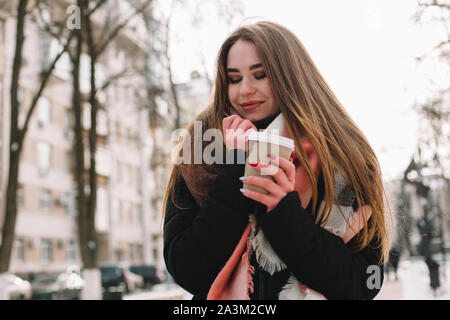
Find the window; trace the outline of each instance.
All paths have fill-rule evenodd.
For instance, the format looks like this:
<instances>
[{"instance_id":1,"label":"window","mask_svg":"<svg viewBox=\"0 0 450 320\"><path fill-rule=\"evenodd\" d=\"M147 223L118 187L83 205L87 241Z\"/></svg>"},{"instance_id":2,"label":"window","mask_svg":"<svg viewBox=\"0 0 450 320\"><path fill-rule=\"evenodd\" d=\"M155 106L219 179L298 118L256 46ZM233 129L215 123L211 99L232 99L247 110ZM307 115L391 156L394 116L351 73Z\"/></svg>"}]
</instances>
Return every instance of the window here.
<instances>
[{"instance_id":1,"label":"window","mask_svg":"<svg viewBox=\"0 0 450 320\"><path fill-rule=\"evenodd\" d=\"M14 246L16 253L16 259L19 261L23 262L24 260L24 240L21 238L17 238L19 239L14 240Z\"/></svg>"},{"instance_id":2,"label":"window","mask_svg":"<svg viewBox=\"0 0 450 320\"><path fill-rule=\"evenodd\" d=\"M158 236L154 235L152 236L153 250L152 248L153 259L155 262L157 261L159 256L158 253Z\"/></svg>"},{"instance_id":3,"label":"window","mask_svg":"<svg viewBox=\"0 0 450 320\"><path fill-rule=\"evenodd\" d=\"M41 242L41 261L46 262L51 262L53 259L53 254L52 241L49 239L42 239Z\"/></svg>"},{"instance_id":4,"label":"window","mask_svg":"<svg viewBox=\"0 0 450 320\"><path fill-rule=\"evenodd\" d=\"M137 206L136 204L136 215L137 223L143 223L142 214L142 207L139 203Z\"/></svg>"},{"instance_id":5,"label":"window","mask_svg":"<svg viewBox=\"0 0 450 320\"><path fill-rule=\"evenodd\" d=\"M42 19L45 24L49 24L51 20L51 12L49 7L45 4L41 2L39 2L39 6L40 14Z\"/></svg>"},{"instance_id":6,"label":"window","mask_svg":"<svg viewBox=\"0 0 450 320\"><path fill-rule=\"evenodd\" d=\"M136 247L136 253L137 255L136 259L138 262L143 261L143 245L141 244L137 244Z\"/></svg>"},{"instance_id":7,"label":"window","mask_svg":"<svg viewBox=\"0 0 450 320\"><path fill-rule=\"evenodd\" d=\"M123 222L124 220L124 202L121 200L117 201L119 202L119 215L118 220L119 222Z\"/></svg>"},{"instance_id":8,"label":"window","mask_svg":"<svg viewBox=\"0 0 450 320\"><path fill-rule=\"evenodd\" d=\"M0 81L0 114L4 114L2 113L3 97L3 83L1 78Z\"/></svg>"},{"instance_id":9,"label":"window","mask_svg":"<svg viewBox=\"0 0 450 320\"><path fill-rule=\"evenodd\" d=\"M105 111L101 110L99 110L97 114L97 133L100 135L108 135L108 124L107 115Z\"/></svg>"},{"instance_id":10,"label":"window","mask_svg":"<svg viewBox=\"0 0 450 320\"><path fill-rule=\"evenodd\" d=\"M90 58L86 53L82 53L80 59L80 86L82 91L88 91L90 87Z\"/></svg>"},{"instance_id":11,"label":"window","mask_svg":"<svg viewBox=\"0 0 450 320\"><path fill-rule=\"evenodd\" d=\"M91 125L91 108L90 104L86 102L86 103L83 104L82 116L83 128L86 129L90 129Z\"/></svg>"},{"instance_id":12,"label":"window","mask_svg":"<svg viewBox=\"0 0 450 320\"><path fill-rule=\"evenodd\" d=\"M109 175L111 171L111 159L109 153L109 152L105 147L99 146L98 146L96 154L96 159L97 163L96 170L99 175L109 176Z\"/></svg>"},{"instance_id":13,"label":"window","mask_svg":"<svg viewBox=\"0 0 450 320\"><path fill-rule=\"evenodd\" d=\"M68 241L65 247L66 249L66 260L69 262L76 262L76 242L73 240L69 240L71 241Z\"/></svg>"},{"instance_id":14,"label":"window","mask_svg":"<svg viewBox=\"0 0 450 320\"><path fill-rule=\"evenodd\" d=\"M97 203L96 201L97 208L97 212L95 217L96 221L96 230L99 231L108 231L109 227L108 202L108 192L106 188L100 187L97 190Z\"/></svg>"},{"instance_id":15,"label":"window","mask_svg":"<svg viewBox=\"0 0 450 320\"><path fill-rule=\"evenodd\" d=\"M50 122L51 120L51 110L50 101L45 97L40 97L38 103L38 122L41 124L46 124Z\"/></svg>"},{"instance_id":16,"label":"window","mask_svg":"<svg viewBox=\"0 0 450 320\"><path fill-rule=\"evenodd\" d=\"M126 257L125 256L124 250L121 248L116 248L115 250L114 248L114 253L116 260L116 261L121 262L123 262L124 261Z\"/></svg>"},{"instance_id":17,"label":"window","mask_svg":"<svg viewBox=\"0 0 450 320\"><path fill-rule=\"evenodd\" d=\"M39 173L42 174L46 174L50 168L51 156L51 146L47 143L39 142L37 146L38 150L38 163Z\"/></svg>"},{"instance_id":18,"label":"window","mask_svg":"<svg viewBox=\"0 0 450 320\"><path fill-rule=\"evenodd\" d=\"M0 19L0 44L3 43L4 39L4 20Z\"/></svg>"},{"instance_id":19,"label":"window","mask_svg":"<svg viewBox=\"0 0 450 320\"><path fill-rule=\"evenodd\" d=\"M77 204L76 202L77 200L76 195L76 191L75 191L67 194L67 198L66 213L69 216L75 217L76 213L77 207L76 209Z\"/></svg>"},{"instance_id":20,"label":"window","mask_svg":"<svg viewBox=\"0 0 450 320\"><path fill-rule=\"evenodd\" d=\"M130 202L129 215L129 220L130 224L134 224L136 222L135 217L135 205L131 203Z\"/></svg>"},{"instance_id":21,"label":"window","mask_svg":"<svg viewBox=\"0 0 450 320\"><path fill-rule=\"evenodd\" d=\"M120 182L124 184L129 184L130 182L130 167L127 163L118 163L119 167L120 177Z\"/></svg>"},{"instance_id":22,"label":"window","mask_svg":"<svg viewBox=\"0 0 450 320\"><path fill-rule=\"evenodd\" d=\"M158 250L155 246L152 251L153 255L153 260L156 262L158 259Z\"/></svg>"},{"instance_id":23,"label":"window","mask_svg":"<svg viewBox=\"0 0 450 320\"><path fill-rule=\"evenodd\" d=\"M51 40L52 42L51 36L45 33L41 33L40 36L40 44L41 64L41 69L43 70L47 68L49 64L50 54L50 50Z\"/></svg>"},{"instance_id":24,"label":"window","mask_svg":"<svg viewBox=\"0 0 450 320\"><path fill-rule=\"evenodd\" d=\"M69 110L65 110L64 113L64 133L65 137L68 137L72 129L72 125L73 119Z\"/></svg>"},{"instance_id":25,"label":"window","mask_svg":"<svg viewBox=\"0 0 450 320\"><path fill-rule=\"evenodd\" d=\"M131 220L131 214L132 216L131 209L131 203L127 201L124 201L122 202L123 206L123 220L124 222L128 220L129 223Z\"/></svg>"},{"instance_id":26,"label":"window","mask_svg":"<svg viewBox=\"0 0 450 320\"><path fill-rule=\"evenodd\" d=\"M19 185L16 192L16 204L18 209L23 208L24 204L24 189L22 185Z\"/></svg>"},{"instance_id":27,"label":"window","mask_svg":"<svg viewBox=\"0 0 450 320\"><path fill-rule=\"evenodd\" d=\"M40 201L40 206L41 210L46 212L50 212L52 208L52 196L50 191L45 189L43 190L41 190Z\"/></svg>"}]
</instances>

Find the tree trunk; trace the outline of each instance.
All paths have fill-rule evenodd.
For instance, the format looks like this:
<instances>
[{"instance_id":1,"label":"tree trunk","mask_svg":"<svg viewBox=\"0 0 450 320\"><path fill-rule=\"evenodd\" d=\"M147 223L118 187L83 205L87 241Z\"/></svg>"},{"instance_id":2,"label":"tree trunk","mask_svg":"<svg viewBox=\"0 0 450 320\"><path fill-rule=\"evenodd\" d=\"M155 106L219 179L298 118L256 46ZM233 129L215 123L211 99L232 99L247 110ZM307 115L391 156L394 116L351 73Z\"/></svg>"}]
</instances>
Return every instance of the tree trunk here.
<instances>
[{"instance_id":1,"label":"tree trunk","mask_svg":"<svg viewBox=\"0 0 450 320\"><path fill-rule=\"evenodd\" d=\"M85 171L84 156L83 134L81 101L80 82L80 60L82 48L82 30L76 30L76 50L75 55L73 58L73 68L72 72L73 78L73 96L72 98L75 124L74 130L75 142L75 163L77 187L77 199L78 223L79 245L81 258L84 267L88 267L89 258L88 241L86 217L87 213L86 207L84 171ZM87 6L85 1L77 1L83 15Z\"/></svg>"},{"instance_id":2,"label":"tree trunk","mask_svg":"<svg viewBox=\"0 0 450 320\"><path fill-rule=\"evenodd\" d=\"M27 0L20 0L17 11L16 45L13 65L10 95L11 93L11 113L9 155L9 170L4 219L2 229L2 240L0 248L0 275L8 271L11 257L11 252L14 239L15 228L17 213L16 198L17 186L17 182L19 171L19 162L22 145L22 139L20 130L18 128L18 97L19 77L22 64L22 51L24 39L24 28L25 24Z\"/></svg>"},{"instance_id":3,"label":"tree trunk","mask_svg":"<svg viewBox=\"0 0 450 320\"><path fill-rule=\"evenodd\" d=\"M96 229L95 225L97 185L96 160L95 158L96 154L96 144L97 140L96 123L97 108L95 74L95 67L97 59L96 50L93 38L91 22L89 17L85 17L85 27L87 38L88 51L90 58L90 87L89 100L91 108L90 117L91 126L89 132L89 150L90 158L89 181L90 190L89 197L87 218L88 216L87 227L89 239L90 259L89 265L94 268L97 266L97 256L98 242Z\"/></svg>"}]
</instances>

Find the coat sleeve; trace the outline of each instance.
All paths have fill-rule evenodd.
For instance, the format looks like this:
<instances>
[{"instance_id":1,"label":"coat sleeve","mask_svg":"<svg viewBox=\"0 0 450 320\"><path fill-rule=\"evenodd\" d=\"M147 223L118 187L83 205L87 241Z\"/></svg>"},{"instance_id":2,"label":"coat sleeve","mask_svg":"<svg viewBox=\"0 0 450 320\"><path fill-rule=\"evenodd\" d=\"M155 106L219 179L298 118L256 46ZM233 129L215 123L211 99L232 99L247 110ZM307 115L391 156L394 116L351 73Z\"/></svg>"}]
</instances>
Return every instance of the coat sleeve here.
<instances>
[{"instance_id":1,"label":"coat sleeve","mask_svg":"<svg viewBox=\"0 0 450 320\"><path fill-rule=\"evenodd\" d=\"M381 251L378 245L376 236L362 251L357 252L352 250L356 236L346 245L341 238L315 224L309 212L302 207L297 191L293 191L287 194L271 212L259 214L257 219L265 235L275 251L298 280L313 289L321 293L328 299L373 299L378 293L383 282L383 266L378 265ZM379 278L371 282L374 275ZM369 227L372 222L369 218Z\"/></svg>"},{"instance_id":2,"label":"coat sleeve","mask_svg":"<svg viewBox=\"0 0 450 320\"><path fill-rule=\"evenodd\" d=\"M210 190L205 204L202 208L198 206L182 178L178 182L175 190L175 202L185 210L176 207L169 198L166 208L164 223L164 259L169 272L177 283L186 290L195 295L206 295L213 281L232 253L248 223L248 216L254 209L254 202L243 196L239 190L243 186L239 179L244 173L244 164L226 164L219 172ZM240 150L233 150L235 160L239 157Z\"/></svg>"}]
</instances>

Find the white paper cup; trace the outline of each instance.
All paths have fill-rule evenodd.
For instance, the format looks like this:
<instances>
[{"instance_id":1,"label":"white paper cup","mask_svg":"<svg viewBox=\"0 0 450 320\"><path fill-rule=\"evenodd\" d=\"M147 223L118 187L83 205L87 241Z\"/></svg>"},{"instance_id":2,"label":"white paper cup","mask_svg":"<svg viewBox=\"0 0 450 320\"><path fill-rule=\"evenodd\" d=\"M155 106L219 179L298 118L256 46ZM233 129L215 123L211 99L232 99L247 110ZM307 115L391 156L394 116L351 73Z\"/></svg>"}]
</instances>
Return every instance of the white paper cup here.
<instances>
[{"instance_id":1,"label":"white paper cup","mask_svg":"<svg viewBox=\"0 0 450 320\"><path fill-rule=\"evenodd\" d=\"M282 136L270 134L263 132L258 132L254 131L248 137L248 152L245 167L244 176L259 176L276 181L273 177L274 172L268 168L257 170L248 164L249 161L253 163L260 162L267 163L271 162L267 155L279 156L288 160L295 149L294 140ZM252 185L244 184L243 188L245 189L254 190L265 194L269 194L269 192L263 188L257 187Z\"/></svg>"}]
</instances>

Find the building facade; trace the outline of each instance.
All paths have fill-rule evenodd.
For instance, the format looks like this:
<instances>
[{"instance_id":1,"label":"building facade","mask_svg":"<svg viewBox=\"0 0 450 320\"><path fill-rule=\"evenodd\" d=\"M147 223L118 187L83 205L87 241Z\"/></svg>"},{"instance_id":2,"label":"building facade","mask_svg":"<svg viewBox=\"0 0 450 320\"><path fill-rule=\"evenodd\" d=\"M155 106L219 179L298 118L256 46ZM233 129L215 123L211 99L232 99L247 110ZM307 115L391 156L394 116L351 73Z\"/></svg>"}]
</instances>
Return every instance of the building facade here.
<instances>
[{"instance_id":1,"label":"building facade","mask_svg":"<svg viewBox=\"0 0 450 320\"><path fill-rule=\"evenodd\" d=\"M166 182L165 173L153 172L151 161L154 146L155 132L150 126L149 113L139 96L145 88L145 78L136 72L113 82L98 94L99 110L97 120L97 144L96 161L98 188L97 193L96 228L99 235L99 264L151 264L163 268L161 222L161 204L153 202L153 192ZM71 65L69 57L65 55L60 60L33 114L25 140L20 163L19 184L17 195L18 213L15 232L15 238L10 267L11 272L24 275L34 272L59 272L74 264L82 266L79 252L75 184ZM141 69L145 65L151 40L146 33L142 21L134 18L113 40L98 60L96 77L99 82L98 87L125 68ZM26 111L39 83L39 74L44 66L54 57L61 47L58 41L44 32L31 20L27 18L19 94L20 104L20 124L24 121ZM5 194L8 172L10 104L9 91L15 44L16 19L9 11L0 11L0 91L1 195ZM95 27L103 25L108 11L122 12L125 16L133 11L124 1L110 1L91 18ZM65 17L65 10L72 1L54 1L52 5L42 7L49 19ZM81 87L83 94L87 95L89 88L89 57L83 53L81 60ZM83 106L83 123L85 136L90 127L89 114L90 105L86 102ZM89 154L86 141L85 163L89 166ZM1 197L2 219L5 206L4 197ZM162 182L157 185L154 178L160 174Z\"/></svg>"}]
</instances>

